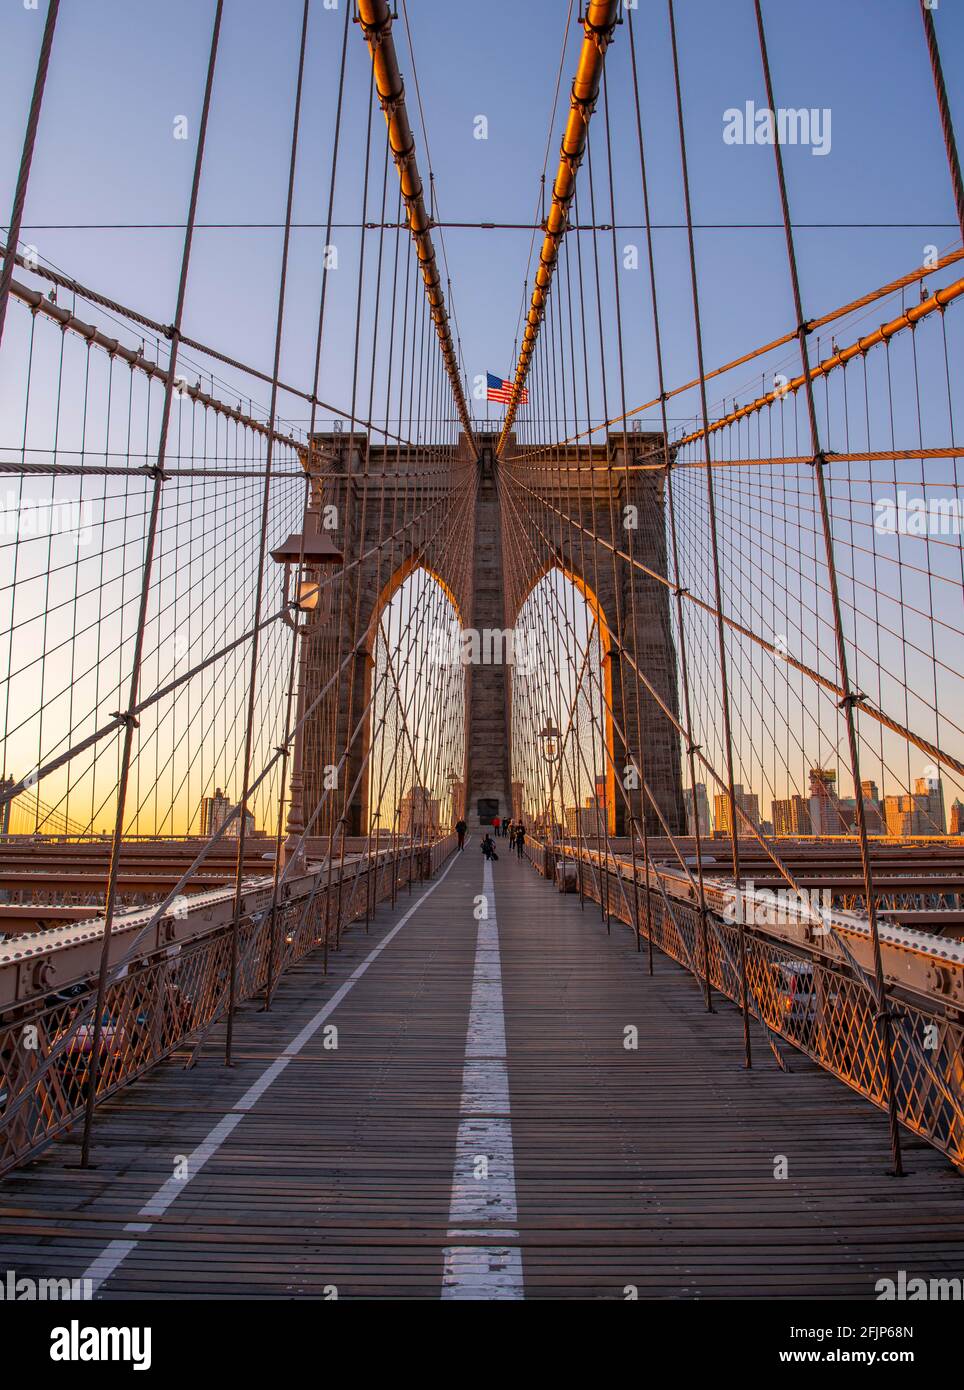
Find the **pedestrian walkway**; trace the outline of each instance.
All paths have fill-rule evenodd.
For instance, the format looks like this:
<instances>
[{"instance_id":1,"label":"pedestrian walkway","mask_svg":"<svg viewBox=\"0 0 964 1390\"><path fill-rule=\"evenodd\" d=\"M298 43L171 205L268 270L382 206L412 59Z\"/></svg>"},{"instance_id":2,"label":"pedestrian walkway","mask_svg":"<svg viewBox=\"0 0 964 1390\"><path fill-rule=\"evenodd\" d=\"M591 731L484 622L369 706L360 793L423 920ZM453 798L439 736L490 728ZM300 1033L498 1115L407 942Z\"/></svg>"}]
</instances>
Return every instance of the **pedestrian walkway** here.
<instances>
[{"instance_id":1,"label":"pedestrian walkway","mask_svg":"<svg viewBox=\"0 0 964 1390\"><path fill-rule=\"evenodd\" d=\"M964 1272L964 1182L938 1153L908 1137L907 1178L889 1178L886 1120L867 1102L795 1052L786 1076L760 1044L751 1073L743 1070L740 1016L726 1000L710 1015L692 978L657 953L653 977L625 926L606 927L598 907L558 893L513 854L484 867L476 836L435 877L347 934L325 977L321 953L298 962L282 979L271 1013L247 1003L236 1020L234 1069L223 1068L215 1034L192 1071L176 1056L99 1110L90 1170L76 1168L77 1142L68 1138L0 1185L0 1263L21 1275L92 1278L99 1297L644 1297L812 1296L874 1298L877 1278L960 1277Z\"/></svg>"}]
</instances>

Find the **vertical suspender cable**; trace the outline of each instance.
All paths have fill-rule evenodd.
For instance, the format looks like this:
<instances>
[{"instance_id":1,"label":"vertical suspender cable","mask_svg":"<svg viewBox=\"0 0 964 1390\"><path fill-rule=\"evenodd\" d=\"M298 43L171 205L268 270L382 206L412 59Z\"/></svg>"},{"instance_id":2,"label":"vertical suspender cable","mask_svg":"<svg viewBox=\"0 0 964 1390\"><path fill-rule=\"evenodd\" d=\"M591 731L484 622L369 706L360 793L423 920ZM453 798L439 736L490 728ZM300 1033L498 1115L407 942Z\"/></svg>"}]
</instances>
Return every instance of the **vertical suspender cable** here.
<instances>
[{"instance_id":1,"label":"vertical suspender cable","mask_svg":"<svg viewBox=\"0 0 964 1390\"><path fill-rule=\"evenodd\" d=\"M827 461L821 448L807 341L808 326L804 318L802 301L780 140L775 140L773 145L791 283L798 326L797 335L805 382L806 400L812 447L812 459L826 559L842 698L838 701L845 720L851 769L855 792L855 809L868 920L872 940L878 1027L884 1067L891 1144L895 1176L903 1173L896 1095L890 1015L888 1011L878 926L877 905L869 847L865 801L862 792L854 705L858 698L851 683L839 592L832 531L824 470ZM775 110L769 59L760 0L754 0L761 59L769 108Z\"/></svg>"},{"instance_id":2,"label":"vertical suspender cable","mask_svg":"<svg viewBox=\"0 0 964 1390\"><path fill-rule=\"evenodd\" d=\"M153 484L129 687L127 710L118 716L122 718L124 734L118 782L117 803L105 900L103 944L100 960L88 1077L80 1166L88 1166L92 1123L97 1089L112 926L117 894L117 883L136 719L134 712L138 700L143 650L159 520L167 440L176 376L177 360L207 129L222 19L223 0L217 0L202 107L189 210L182 251L175 316L171 331L171 344L159 432L157 461L153 471Z\"/></svg>"},{"instance_id":3,"label":"vertical suspender cable","mask_svg":"<svg viewBox=\"0 0 964 1390\"><path fill-rule=\"evenodd\" d=\"M0 343L2 343L6 311L15 265L27 188L46 81L50 55L59 8L59 0L49 0L47 13L28 118L6 242L6 253L0 273Z\"/></svg>"},{"instance_id":4,"label":"vertical suspender cable","mask_svg":"<svg viewBox=\"0 0 964 1390\"><path fill-rule=\"evenodd\" d=\"M964 238L964 185L954 128L947 96L932 9L924 0L920 0L921 10L930 61L955 202L962 238Z\"/></svg>"}]
</instances>

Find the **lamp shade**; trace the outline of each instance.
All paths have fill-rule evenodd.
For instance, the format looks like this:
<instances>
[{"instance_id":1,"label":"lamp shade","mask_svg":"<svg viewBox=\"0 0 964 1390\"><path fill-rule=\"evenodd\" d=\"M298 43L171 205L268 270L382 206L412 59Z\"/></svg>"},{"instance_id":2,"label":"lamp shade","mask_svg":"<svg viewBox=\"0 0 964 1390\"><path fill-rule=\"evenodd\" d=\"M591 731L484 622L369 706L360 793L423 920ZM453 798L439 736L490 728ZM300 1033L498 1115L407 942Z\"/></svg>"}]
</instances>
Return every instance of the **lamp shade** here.
<instances>
[{"instance_id":1,"label":"lamp shade","mask_svg":"<svg viewBox=\"0 0 964 1390\"><path fill-rule=\"evenodd\" d=\"M300 559L307 568L328 564L336 565L342 562L343 554L324 533L306 534L303 538L302 533L291 533L284 542L270 551L271 558L278 564L297 564Z\"/></svg>"}]
</instances>

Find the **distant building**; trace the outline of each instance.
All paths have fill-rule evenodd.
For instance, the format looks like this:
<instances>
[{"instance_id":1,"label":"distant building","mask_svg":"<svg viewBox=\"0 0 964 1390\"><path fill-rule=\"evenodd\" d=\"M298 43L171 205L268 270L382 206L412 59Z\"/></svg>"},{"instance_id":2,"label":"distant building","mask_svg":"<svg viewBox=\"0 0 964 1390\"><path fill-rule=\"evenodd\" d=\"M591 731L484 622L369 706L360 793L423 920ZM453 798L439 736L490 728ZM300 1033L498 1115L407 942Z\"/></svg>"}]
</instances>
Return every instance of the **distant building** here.
<instances>
[{"instance_id":1,"label":"distant building","mask_svg":"<svg viewBox=\"0 0 964 1390\"><path fill-rule=\"evenodd\" d=\"M839 835L852 833L852 814L841 804L836 787L836 770L812 766L810 770L810 817L813 835Z\"/></svg>"},{"instance_id":2,"label":"distant building","mask_svg":"<svg viewBox=\"0 0 964 1390\"><path fill-rule=\"evenodd\" d=\"M453 826L464 814L465 806L465 784L457 775L451 774L448 780L450 799L450 818Z\"/></svg>"},{"instance_id":3,"label":"distant building","mask_svg":"<svg viewBox=\"0 0 964 1390\"><path fill-rule=\"evenodd\" d=\"M891 794L884 797L883 807L887 835L895 837L908 837L917 833L914 798L904 794Z\"/></svg>"},{"instance_id":4,"label":"distant building","mask_svg":"<svg viewBox=\"0 0 964 1390\"><path fill-rule=\"evenodd\" d=\"M757 827L760 823L759 801L757 794L745 791L743 785L734 783L734 797L737 808ZM731 831L729 794L719 793L714 796L714 820L717 832L729 834ZM748 831L745 822L738 814L737 836L744 834Z\"/></svg>"},{"instance_id":5,"label":"distant building","mask_svg":"<svg viewBox=\"0 0 964 1390\"><path fill-rule=\"evenodd\" d=\"M579 807L565 807L565 826L567 834L574 838L605 838L607 830L607 820L605 812L605 803L600 804L596 797L587 796L584 805Z\"/></svg>"},{"instance_id":6,"label":"distant building","mask_svg":"<svg viewBox=\"0 0 964 1390\"><path fill-rule=\"evenodd\" d=\"M202 798L200 810L201 835L210 838L219 832L237 808L219 787L213 796ZM246 837L258 834L253 813L246 810L244 816ZM237 817L224 830L224 836L237 838L240 830L241 817Z\"/></svg>"},{"instance_id":7,"label":"distant building","mask_svg":"<svg viewBox=\"0 0 964 1390\"><path fill-rule=\"evenodd\" d=\"M202 798L200 808L200 836L209 838L217 833L221 828L234 808L229 798L225 796L221 789L217 788L214 795Z\"/></svg>"},{"instance_id":8,"label":"distant building","mask_svg":"<svg viewBox=\"0 0 964 1390\"><path fill-rule=\"evenodd\" d=\"M438 799L432 798L428 789L415 784L408 792L404 794L399 805L399 816L400 834L419 839L436 837L439 832L439 823L440 803Z\"/></svg>"},{"instance_id":9,"label":"distant building","mask_svg":"<svg viewBox=\"0 0 964 1390\"><path fill-rule=\"evenodd\" d=\"M887 834L896 837L932 836L947 834L942 784L940 779L918 778L915 783L914 793L889 795L884 798L884 813Z\"/></svg>"},{"instance_id":10,"label":"distant building","mask_svg":"<svg viewBox=\"0 0 964 1390\"><path fill-rule=\"evenodd\" d=\"M946 833L946 822L942 779L922 777L915 781L914 795L917 802L921 828L919 833L926 835L942 835Z\"/></svg>"},{"instance_id":11,"label":"distant building","mask_svg":"<svg viewBox=\"0 0 964 1390\"><path fill-rule=\"evenodd\" d=\"M771 802L771 812L775 836L808 836L812 834L809 799L795 794L786 799Z\"/></svg>"},{"instance_id":12,"label":"distant building","mask_svg":"<svg viewBox=\"0 0 964 1390\"><path fill-rule=\"evenodd\" d=\"M866 828L869 835L879 836L886 833L885 821L876 783L871 780L863 780L861 784L861 788Z\"/></svg>"},{"instance_id":13,"label":"distant building","mask_svg":"<svg viewBox=\"0 0 964 1390\"><path fill-rule=\"evenodd\" d=\"M246 839L256 834L255 816L249 811L244 811L245 835ZM227 828L225 832L226 837L232 838L237 838L240 831L241 817L237 817ZM230 807L231 812L236 808Z\"/></svg>"},{"instance_id":14,"label":"distant building","mask_svg":"<svg viewBox=\"0 0 964 1390\"><path fill-rule=\"evenodd\" d=\"M949 835L964 835L964 804L959 799L955 799L950 811Z\"/></svg>"},{"instance_id":15,"label":"distant building","mask_svg":"<svg viewBox=\"0 0 964 1390\"><path fill-rule=\"evenodd\" d=\"M695 786L695 814L694 810L694 789L685 788L683 793L687 819L687 833L692 836L696 834L698 825L700 835L708 837L711 833L711 824L709 800L705 784L698 782Z\"/></svg>"}]
</instances>

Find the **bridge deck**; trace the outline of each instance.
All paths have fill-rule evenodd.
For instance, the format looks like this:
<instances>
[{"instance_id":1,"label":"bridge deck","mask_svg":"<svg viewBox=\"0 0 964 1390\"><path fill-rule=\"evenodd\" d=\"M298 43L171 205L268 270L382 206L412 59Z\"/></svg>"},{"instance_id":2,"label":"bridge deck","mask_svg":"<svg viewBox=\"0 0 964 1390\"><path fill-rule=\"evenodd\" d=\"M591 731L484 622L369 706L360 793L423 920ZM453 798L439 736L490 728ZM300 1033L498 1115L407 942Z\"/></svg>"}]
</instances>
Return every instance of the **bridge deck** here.
<instances>
[{"instance_id":1,"label":"bridge deck","mask_svg":"<svg viewBox=\"0 0 964 1390\"><path fill-rule=\"evenodd\" d=\"M238 1016L236 1068L224 1070L214 1036L192 1072L174 1059L109 1104L99 1116L91 1170L76 1169L76 1142L64 1141L0 1186L0 1263L20 1274L79 1277L92 1270L102 1296L321 1296L334 1285L340 1296L623 1296L627 1284L646 1296L874 1296L874 1280L898 1273L959 1278L964 1272L964 1182L938 1153L908 1139L906 1179L888 1177L886 1121L870 1105L795 1052L785 1076L758 1039L754 1070L742 1070L740 1016L725 1000L708 1016L693 980L658 954L652 980L625 929L615 924L609 939L597 908L557 894L504 848L487 885L496 915L479 924L472 903L483 890L482 858L473 842L437 878L379 913L368 934L352 929L325 980L320 956L307 958L287 973L269 1016L249 1003ZM638 1051L623 1048L628 1025L639 1028ZM187 1178L172 1178L180 1156L188 1156ZM789 1164L785 1181L773 1177L780 1154Z\"/></svg>"}]
</instances>

